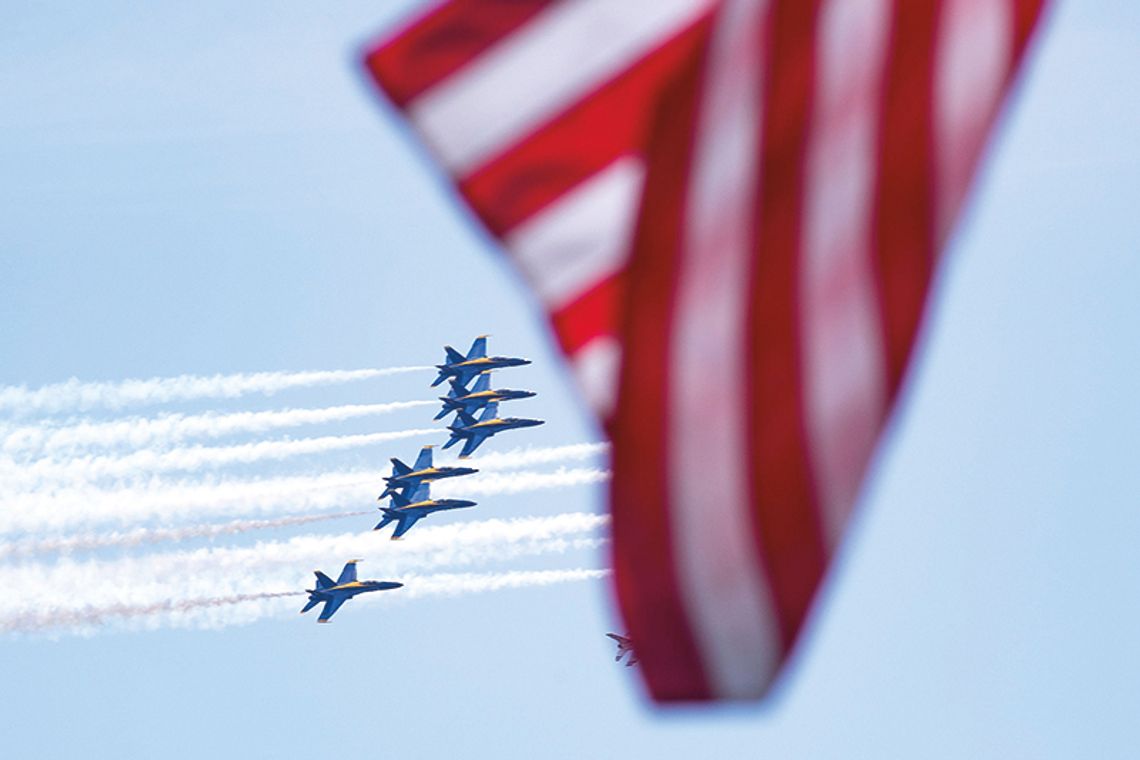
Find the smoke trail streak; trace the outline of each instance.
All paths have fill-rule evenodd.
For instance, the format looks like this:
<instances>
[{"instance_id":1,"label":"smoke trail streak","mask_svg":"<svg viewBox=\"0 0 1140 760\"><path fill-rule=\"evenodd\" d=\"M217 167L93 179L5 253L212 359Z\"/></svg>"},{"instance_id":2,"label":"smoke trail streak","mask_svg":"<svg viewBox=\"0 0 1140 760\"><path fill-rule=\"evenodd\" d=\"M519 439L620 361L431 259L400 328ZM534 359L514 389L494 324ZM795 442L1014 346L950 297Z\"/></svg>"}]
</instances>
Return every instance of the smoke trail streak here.
<instances>
[{"instance_id":1,"label":"smoke trail streak","mask_svg":"<svg viewBox=\"0 0 1140 760\"><path fill-rule=\"evenodd\" d=\"M32 490L46 486L89 483L105 479L131 480L161 472L186 471L294 457L347 449L418 436L437 434L439 430L422 428L380 433L277 440L217 447L193 446L162 452L142 450L123 456L86 456L65 461L39 460L28 463L19 463L11 459L0 459L0 491Z\"/></svg>"},{"instance_id":2,"label":"smoke trail streak","mask_svg":"<svg viewBox=\"0 0 1140 760\"><path fill-rule=\"evenodd\" d=\"M20 593L0 595L0 622L39 611L45 614L119 605L145 605L199 598L227 597L248 592L250 588L299 589L312 586L308 568L332 566L353 557L367 557L367 578L395 578L411 572L507 561L521 557L596 547L602 541L595 533L609 523L607 516L584 513L566 513L557 515L506 520L489 520L418 528L403 541L393 542L375 532L299 536L283 541L264 542L248 547L202 548L197 550L122 557L113 559L20 564L5 566L5 583Z\"/></svg>"},{"instance_id":3,"label":"smoke trail streak","mask_svg":"<svg viewBox=\"0 0 1140 760\"><path fill-rule=\"evenodd\" d=\"M33 610L0 619L0 632L11 633L16 632L27 633L48 631L94 634L97 627L115 623L121 628L199 627L214 628L251 623L263 618L293 616L296 608L283 602L287 597L304 596L304 591L273 591L194 598L137 605L117 604L56 611ZM606 569L577 568L560 570L516 571L497 573L454 573L404 577L405 587L391 594L385 593L360 596L356 602L392 603L434 596L450 596L534 587L543 588L562 583L602 579L611 573Z\"/></svg>"},{"instance_id":4,"label":"smoke trail streak","mask_svg":"<svg viewBox=\"0 0 1140 760\"><path fill-rule=\"evenodd\" d=\"M0 438L0 450L11 457L71 455L85 447L111 448L120 446L138 448L178 444L190 438L215 438L242 433L255 433L287 427L334 422L419 407L437 405L434 401L417 400L377 404L347 405L315 409L290 409L275 411L224 413L210 412L195 415L167 414L154 417L132 417L101 422L87 420L67 425L28 425L12 429Z\"/></svg>"},{"instance_id":5,"label":"smoke trail streak","mask_svg":"<svg viewBox=\"0 0 1140 760\"><path fill-rule=\"evenodd\" d=\"M303 591L266 592L173 601L165 601L141 605L116 604L107 606L45 612L34 610L0 620L0 632L28 632L56 628L86 629L106 623L113 619L126 619L148 617L165 613L184 613L202 609L228 606L248 602L303 595Z\"/></svg>"},{"instance_id":6,"label":"smoke trail streak","mask_svg":"<svg viewBox=\"0 0 1140 760\"><path fill-rule=\"evenodd\" d=\"M108 523L124 526L161 517L166 523L208 519L219 516L303 514L332 509L345 510L374 500L383 484L376 471L348 470L317 475L214 482L188 481L153 481L128 487L105 489L72 486L0 497L0 535L7 533L72 530ZM483 473L441 482L432 490L435 495L484 496L596 483L609 477L607 471L594 468L576 468L547 473L524 470L510 473Z\"/></svg>"},{"instance_id":7,"label":"smoke trail streak","mask_svg":"<svg viewBox=\"0 0 1140 760\"><path fill-rule=\"evenodd\" d=\"M132 379L116 382L82 382L75 378L34 389L23 386L0 386L0 411L19 416L76 411L84 412L97 408L117 410L125 407L209 398L233 398L251 394L271 394L288 389L353 382L392 375L434 369L429 366L406 366L378 369L247 373L207 376L185 375L164 378Z\"/></svg>"},{"instance_id":8,"label":"smoke trail streak","mask_svg":"<svg viewBox=\"0 0 1140 760\"><path fill-rule=\"evenodd\" d=\"M587 459L607 454L609 450L609 444L605 442L572 444L553 447L519 447L506 452L490 453L459 462L464 465L475 467L483 471L521 468L533 465ZM458 459L441 457L437 465L456 464Z\"/></svg>"},{"instance_id":9,"label":"smoke trail streak","mask_svg":"<svg viewBox=\"0 0 1140 760\"><path fill-rule=\"evenodd\" d=\"M294 526L371 514L371 510L328 514L306 515L263 520L243 520L214 525L198 525L172 529L164 528L141 528L130 531L98 534L64 538L30 539L0 545L0 561L53 553L66 555L74 552L95 550L107 548L128 548L136 546L237 534L252 531Z\"/></svg>"}]
</instances>

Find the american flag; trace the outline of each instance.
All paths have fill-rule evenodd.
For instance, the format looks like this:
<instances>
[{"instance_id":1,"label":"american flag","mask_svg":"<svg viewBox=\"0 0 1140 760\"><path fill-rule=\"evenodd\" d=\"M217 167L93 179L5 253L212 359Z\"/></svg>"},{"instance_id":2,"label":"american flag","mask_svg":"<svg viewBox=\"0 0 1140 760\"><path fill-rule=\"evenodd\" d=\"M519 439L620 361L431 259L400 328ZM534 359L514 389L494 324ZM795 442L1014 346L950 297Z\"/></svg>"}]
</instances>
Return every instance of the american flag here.
<instances>
[{"instance_id":1,"label":"american flag","mask_svg":"<svg viewBox=\"0 0 1140 760\"><path fill-rule=\"evenodd\" d=\"M613 439L613 559L619 602L650 691L657 700L734 699L761 697L785 663L847 524L869 461L904 377L939 253L952 229L989 132L1045 0L453 0L436 5L367 51L366 65L382 89L402 109L472 208L533 286L581 390Z\"/></svg>"}]
</instances>

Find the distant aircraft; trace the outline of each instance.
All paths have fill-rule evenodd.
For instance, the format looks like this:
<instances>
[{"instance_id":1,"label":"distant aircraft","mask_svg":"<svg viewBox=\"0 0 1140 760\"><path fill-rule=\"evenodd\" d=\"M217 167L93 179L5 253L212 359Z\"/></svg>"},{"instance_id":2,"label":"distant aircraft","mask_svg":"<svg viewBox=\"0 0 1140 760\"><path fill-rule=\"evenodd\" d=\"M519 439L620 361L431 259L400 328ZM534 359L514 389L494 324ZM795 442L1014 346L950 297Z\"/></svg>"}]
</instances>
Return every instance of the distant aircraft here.
<instances>
[{"instance_id":1,"label":"distant aircraft","mask_svg":"<svg viewBox=\"0 0 1140 760\"><path fill-rule=\"evenodd\" d=\"M385 517L373 528L378 531L392 522L398 522L391 539L399 539L417 522L427 515L439 511L476 506L476 502L454 499L431 499L429 482L422 482L409 498L397 493L392 493L391 502L394 506L380 508Z\"/></svg>"},{"instance_id":2,"label":"distant aircraft","mask_svg":"<svg viewBox=\"0 0 1140 760\"><path fill-rule=\"evenodd\" d=\"M442 448L447 449L461 440L465 441L459 458L464 459L477 449L485 439L505 430L535 426L544 424L543 420L520 418L498 418L498 402L490 402L484 409L482 414L478 420L462 411L457 412L456 424L449 426L452 436Z\"/></svg>"},{"instance_id":3,"label":"distant aircraft","mask_svg":"<svg viewBox=\"0 0 1140 760\"><path fill-rule=\"evenodd\" d=\"M638 658L632 648L632 642L630 638L612 633L607 633L606 636L616 641L618 647L615 661L620 662L627 653L630 656L626 662L626 667L630 667L638 662Z\"/></svg>"},{"instance_id":4,"label":"distant aircraft","mask_svg":"<svg viewBox=\"0 0 1140 760\"><path fill-rule=\"evenodd\" d=\"M387 486L378 499L384 499L401 489L405 495L415 491L421 483L476 473L478 469L467 467L433 466L432 444L422 448L413 466L410 467L397 458L392 458L392 475L384 478Z\"/></svg>"},{"instance_id":5,"label":"distant aircraft","mask_svg":"<svg viewBox=\"0 0 1140 760\"><path fill-rule=\"evenodd\" d=\"M473 388L468 392L455 376L450 379L451 390L447 397L440 397L444 407L433 419L438 420L452 412L461 410L469 415L474 415L489 403L528 398L537 395L533 391L490 388L490 370L484 370L478 377Z\"/></svg>"},{"instance_id":6,"label":"distant aircraft","mask_svg":"<svg viewBox=\"0 0 1140 760\"><path fill-rule=\"evenodd\" d=\"M449 377L455 377L462 387L466 387L472 378L485 370L519 366L530 364L530 360L519 358L498 356L486 357L486 340L488 336L484 335L476 338L466 357L450 346L445 346L446 364L436 365L440 373L431 386L435 387Z\"/></svg>"},{"instance_id":7,"label":"distant aircraft","mask_svg":"<svg viewBox=\"0 0 1140 760\"><path fill-rule=\"evenodd\" d=\"M317 580L315 589L307 590L310 595L309 600L300 612L304 614L322 601L325 605L318 619L318 623L327 623L344 602L361 593L399 588L404 584L397 582L368 580L358 581L356 563L362 560L350 560L344 567L339 577L335 582L321 571L314 571Z\"/></svg>"}]
</instances>

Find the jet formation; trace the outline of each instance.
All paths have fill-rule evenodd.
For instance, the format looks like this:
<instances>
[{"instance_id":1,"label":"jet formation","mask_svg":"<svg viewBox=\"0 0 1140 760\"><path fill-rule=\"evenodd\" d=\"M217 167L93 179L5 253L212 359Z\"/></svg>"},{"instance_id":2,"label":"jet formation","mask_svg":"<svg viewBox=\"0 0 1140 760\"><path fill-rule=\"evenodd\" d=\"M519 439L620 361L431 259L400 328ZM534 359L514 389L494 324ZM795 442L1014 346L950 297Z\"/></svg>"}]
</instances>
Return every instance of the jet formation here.
<instances>
[{"instance_id":1,"label":"jet formation","mask_svg":"<svg viewBox=\"0 0 1140 760\"><path fill-rule=\"evenodd\" d=\"M440 420L454 413L456 417L448 428L451 434L443 449L449 448L460 441L464 442L459 458L466 459L488 438L504 431L544 424L543 420L511 417L499 418L498 403L532 397L537 394L529 390L495 389L491 387L491 371L530 364L530 360L516 357L487 356L487 335L477 337L465 356L448 345L444 364L436 365L438 372L432 388L447 380L450 392L439 400L444 404L434 420ZM385 487L378 499L382 502L388 498L388 505L379 507L382 517L373 530L379 530L395 522L392 539L401 539L420 520L437 512L474 507L476 503L469 500L431 497L431 483L444 479L465 476L478 472L476 468L459 466L436 466L433 461L433 445L423 446L411 467L396 457L391 459L391 475L384 477ZM351 560L336 581L316 570L316 589L307 590L309 600L301 612L307 612L320 602L326 604L317 622L326 623L345 601L360 593L398 588L404 584L392 581L357 581L356 560Z\"/></svg>"}]
</instances>

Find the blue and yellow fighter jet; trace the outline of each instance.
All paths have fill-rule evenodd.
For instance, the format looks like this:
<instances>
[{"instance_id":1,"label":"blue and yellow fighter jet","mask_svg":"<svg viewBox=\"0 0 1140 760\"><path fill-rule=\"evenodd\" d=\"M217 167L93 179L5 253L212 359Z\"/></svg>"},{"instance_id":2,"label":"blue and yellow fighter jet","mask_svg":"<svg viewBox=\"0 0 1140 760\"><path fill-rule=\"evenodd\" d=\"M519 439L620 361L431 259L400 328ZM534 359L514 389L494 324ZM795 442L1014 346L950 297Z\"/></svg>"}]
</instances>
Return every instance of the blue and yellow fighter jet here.
<instances>
[{"instance_id":1,"label":"blue and yellow fighter jet","mask_svg":"<svg viewBox=\"0 0 1140 760\"><path fill-rule=\"evenodd\" d=\"M410 467L397 458L392 458L392 475L384 478L386 485L384 492L379 496L381 500L401 490L405 496L415 491L421 483L471 474L478 472L476 468L447 466L433 467L432 444L422 448L413 466Z\"/></svg>"},{"instance_id":2,"label":"blue and yellow fighter jet","mask_svg":"<svg viewBox=\"0 0 1140 760\"><path fill-rule=\"evenodd\" d=\"M344 602L356 595L367 592L393 589L403 587L402 583L397 582L368 580L358 581L356 564L362 560L350 560L344 567L336 582L320 571L314 571L317 580L315 589L306 590L310 595L309 600L300 612L304 614L322 601L325 605L318 619L318 623L327 623Z\"/></svg>"},{"instance_id":3,"label":"blue and yellow fighter jet","mask_svg":"<svg viewBox=\"0 0 1140 760\"><path fill-rule=\"evenodd\" d=\"M435 420L441 419L450 413L461 410L469 415L473 415L490 403L522 399L537 396L534 391L490 388L490 370L485 370L478 377L472 389L468 391L454 377L449 380L451 389L447 397L439 397L443 404L442 410L435 416Z\"/></svg>"},{"instance_id":4,"label":"blue and yellow fighter jet","mask_svg":"<svg viewBox=\"0 0 1140 760\"><path fill-rule=\"evenodd\" d=\"M456 499L431 499L430 494L430 484L424 481L416 489L410 498L398 493L391 494L391 507L379 507L385 517L375 526L374 530L379 530L393 522L398 522L391 538L395 540L401 538L414 524L427 515L439 511L476 506L476 502Z\"/></svg>"},{"instance_id":5,"label":"blue and yellow fighter jet","mask_svg":"<svg viewBox=\"0 0 1140 760\"><path fill-rule=\"evenodd\" d=\"M531 427L544 424L543 420L510 417L506 418L498 418L498 402L492 402L487 404L478 420L462 411L457 412L456 424L449 426L452 436L442 448L446 449L463 439L465 442L460 454L460 460L469 457L485 439L503 431L519 428Z\"/></svg>"},{"instance_id":6,"label":"blue and yellow fighter jet","mask_svg":"<svg viewBox=\"0 0 1140 760\"><path fill-rule=\"evenodd\" d=\"M481 372L486 370L527 365L532 362L527 359L498 356L487 357L486 350L487 335L476 337L466 357L450 346L445 346L446 364L436 365L440 373L431 386L437 386L446 379L454 377L462 387L466 387L470 380Z\"/></svg>"}]
</instances>

